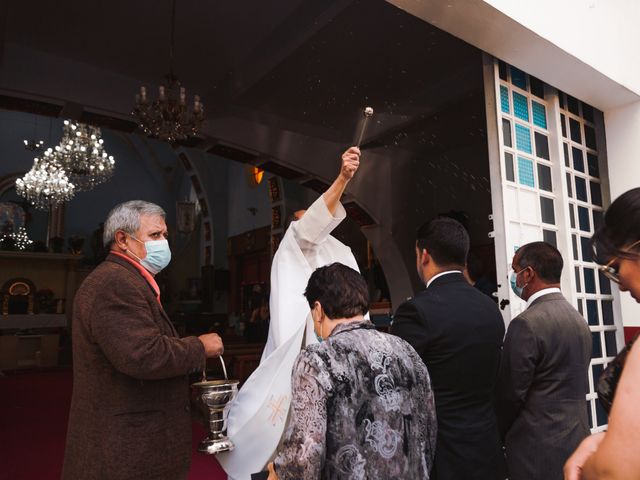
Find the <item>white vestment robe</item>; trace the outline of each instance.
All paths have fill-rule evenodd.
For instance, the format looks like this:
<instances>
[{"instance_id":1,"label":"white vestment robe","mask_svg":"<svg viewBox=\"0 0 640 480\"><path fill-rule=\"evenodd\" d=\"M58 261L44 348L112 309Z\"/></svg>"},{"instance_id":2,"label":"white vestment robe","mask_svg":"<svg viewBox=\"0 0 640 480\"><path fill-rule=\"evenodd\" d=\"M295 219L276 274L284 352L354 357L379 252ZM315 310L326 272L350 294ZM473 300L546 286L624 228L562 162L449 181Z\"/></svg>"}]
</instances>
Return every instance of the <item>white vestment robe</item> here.
<instances>
[{"instance_id":1,"label":"white vestment robe","mask_svg":"<svg viewBox=\"0 0 640 480\"><path fill-rule=\"evenodd\" d=\"M294 361L303 346L316 342L310 310L304 291L312 272L319 267L338 262L358 270L356 261L350 249L329 234L347 215L340 203L334 217L330 214L322 195L299 220L291 223L284 236L273 259L271 271L270 315L269 335L259 366L242 386L237 397L229 407L227 435L235 445L235 451L218 454L217 458L231 480L249 480L252 473L262 471L274 455L284 430L291 400L291 377Z\"/></svg>"}]
</instances>

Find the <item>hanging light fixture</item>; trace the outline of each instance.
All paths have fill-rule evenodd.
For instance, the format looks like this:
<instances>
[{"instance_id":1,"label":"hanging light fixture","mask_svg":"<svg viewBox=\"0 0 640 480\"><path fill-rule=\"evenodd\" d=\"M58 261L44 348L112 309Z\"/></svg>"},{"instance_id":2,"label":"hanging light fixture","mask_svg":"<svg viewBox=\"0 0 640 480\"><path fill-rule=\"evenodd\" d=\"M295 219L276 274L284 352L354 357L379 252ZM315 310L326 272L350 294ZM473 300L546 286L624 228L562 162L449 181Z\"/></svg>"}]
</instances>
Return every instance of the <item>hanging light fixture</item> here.
<instances>
[{"instance_id":1,"label":"hanging light fixture","mask_svg":"<svg viewBox=\"0 0 640 480\"><path fill-rule=\"evenodd\" d=\"M23 141L25 149L30 151L37 155L42 153L44 149L44 141L40 139L37 139L38 123L38 117L34 115L34 128L33 137L30 139L24 139Z\"/></svg>"},{"instance_id":2,"label":"hanging light fixture","mask_svg":"<svg viewBox=\"0 0 640 480\"><path fill-rule=\"evenodd\" d=\"M53 150L50 148L46 150L41 158L35 157L33 166L23 177L16 180L16 190L19 195L25 198L32 203L36 209L46 210L71 199L75 192L75 188L74 184L70 182L66 172L56 159Z\"/></svg>"},{"instance_id":3,"label":"hanging light fixture","mask_svg":"<svg viewBox=\"0 0 640 480\"><path fill-rule=\"evenodd\" d=\"M25 250L33 244L33 241L29 238L26 230L24 226L20 226L17 232L14 232L6 234L0 234L0 244L8 241L12 241L15 246L18 250Z\"/></svg>"},{"instance_id":4,"label":"hanging light fixture","mask_svg":"<svg viewBox=\"0 0 640 480\"><path fill-rule=\"evenodd\" d=\"M166 82L159 86L158 98L154 100L148 100L146 86L140 86L140 93L136 95L136 103L132 113L137 117L139 125L148 136L172 143L197 134L204 119L204 109L199 96L195 94L192 111L187 106L185 89L173 72L173 60L175 29L175 11L176 1L172 0L170 59L169 73L165 76Z\"/></svg>"},{"instance_id":5,"label":"hanging light fixture","mask_svg":"<svg viewBox=\"0 0 640 480\"><path fill-rule=\"evenodd\" d=\"M53 153L57 162L64 170L68 176L70 181L75 187L76 192L90 190L109 179L113 174L115 163L113 156L108 155L104 150L100 128L71 121L65 119L63 127L63 137Z\"/></svg>"},{"instance_id":6,"label":"hanging light fixture","mask_svg":"<svg viewBox=\"0 0 640 480\"><path fill-rule=\"evenodd\" d=\"M25 148L26 149L35 153L41 153L44 148L44 141L42 140L33 140L35 139L30 140L24 139L26 140L23 140Z\"/></svg>"}]
</instances>

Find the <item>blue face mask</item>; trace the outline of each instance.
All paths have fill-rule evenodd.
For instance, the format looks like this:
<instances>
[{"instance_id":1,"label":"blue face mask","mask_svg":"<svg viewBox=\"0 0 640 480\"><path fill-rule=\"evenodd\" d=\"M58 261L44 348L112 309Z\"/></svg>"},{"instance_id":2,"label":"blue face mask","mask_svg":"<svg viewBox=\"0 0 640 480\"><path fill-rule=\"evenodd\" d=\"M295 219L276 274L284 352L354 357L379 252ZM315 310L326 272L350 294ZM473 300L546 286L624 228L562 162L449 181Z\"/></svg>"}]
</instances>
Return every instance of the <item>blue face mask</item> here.
<instances>
[{"instance_id":1,"label":"blue face mask","mask_svg":"<svg viewBox=\"0 0 640 480\"><path fill-rule=\"evenodd\" d=\"M512 271L510 277L510 282L512 290L515 294L517 296L522 299L523 289L527 286L525 285L521 287L517 286L517 277L524 269L519 272Z\"/></svg>"},{"instance_id":2,"label":"blue face mask","mask_svg":"<svg viewBox=\"0 0 640 480\"><path fill-rule=\"evenodd\" d=\"M167 239L149 241L143 242L132 236L133 239L144 244L146 250L146 254L145 258L141 259L132 252L130 253L133 255L139 260L141 265L147 270L154 275L158 273L165 268L170 263L171 257L171 252Z\"/></svg>"}]
</instances>

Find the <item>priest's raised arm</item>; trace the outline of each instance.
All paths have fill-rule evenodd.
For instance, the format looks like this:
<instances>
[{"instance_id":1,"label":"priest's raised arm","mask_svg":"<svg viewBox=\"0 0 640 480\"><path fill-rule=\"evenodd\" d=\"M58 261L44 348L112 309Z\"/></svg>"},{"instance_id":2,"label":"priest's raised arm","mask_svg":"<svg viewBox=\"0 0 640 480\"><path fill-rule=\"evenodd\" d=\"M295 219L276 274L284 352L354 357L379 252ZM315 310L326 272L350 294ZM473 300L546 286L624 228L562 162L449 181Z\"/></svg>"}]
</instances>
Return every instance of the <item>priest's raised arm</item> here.
<instances>
[{"instance_id":1,"label":"priest's raised arm","mask_svg":"<svg viewBox=\"0 0 640 480\"><path fill-rule=\"evenodd\" d=\"M220 454L218 459L231 480L249 480L251 474L263 470L274 454L283 432L291 399L291 374L294 361L303 346L317 341L313 332L310 310L303 293L309 278L316 268L336 262L340 262L357 270L358 266L350 248L329 235L347 215L339 200L359 167L360 149L352 147L343 153L340 172L330 187L305 211L296 212L297 221L292 221L281 242L272 262L270 305L271 319L267 343L259 366L241 388L237 398L230 407L227 434L237 448L233 451Z\"/></svg>"}]
</instances>

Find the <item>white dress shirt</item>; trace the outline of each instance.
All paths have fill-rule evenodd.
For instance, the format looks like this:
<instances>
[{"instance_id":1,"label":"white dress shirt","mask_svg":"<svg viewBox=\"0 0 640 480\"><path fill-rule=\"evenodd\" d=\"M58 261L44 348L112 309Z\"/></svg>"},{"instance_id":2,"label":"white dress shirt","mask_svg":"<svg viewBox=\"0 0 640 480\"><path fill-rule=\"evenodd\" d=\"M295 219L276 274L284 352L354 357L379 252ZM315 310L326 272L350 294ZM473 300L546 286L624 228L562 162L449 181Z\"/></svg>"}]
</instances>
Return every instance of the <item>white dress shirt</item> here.
<instances>
[{"instance_id":1,"label":"white dress shirt","mask_svg":"<svg viewBox=\"0 0 640 480\"><path fill-rule=\"evenodd\" d=\"M528 300L527 299L526 308L528 309L533 302L537 299L545 295L553 293L561 293L560 289L556 287L551 287L553 288L549 288L543 289L530 296Z\"/></svg>"},{"instance_id":2,"label":"white dress shirt","mask_svg":"<svg viewBox=\"0 0 640 480\"><path fill-rule=\"evenodd\" d=\"M462 273L462 271L458 270L449 270L451 271L446 271L439 273L435 275L427 282L426 287L427 289L433 281L440 277L448 274L457 273Z\"/></svg>"}]
</instances>

